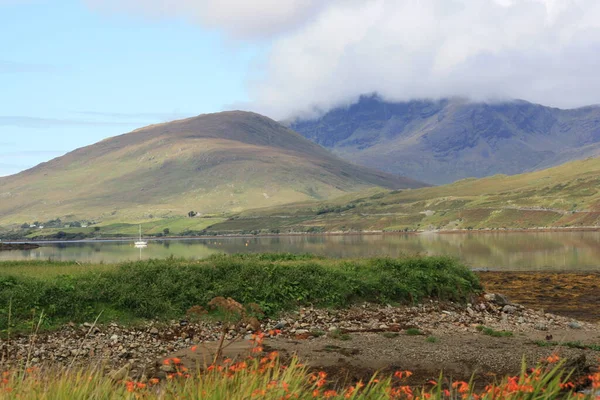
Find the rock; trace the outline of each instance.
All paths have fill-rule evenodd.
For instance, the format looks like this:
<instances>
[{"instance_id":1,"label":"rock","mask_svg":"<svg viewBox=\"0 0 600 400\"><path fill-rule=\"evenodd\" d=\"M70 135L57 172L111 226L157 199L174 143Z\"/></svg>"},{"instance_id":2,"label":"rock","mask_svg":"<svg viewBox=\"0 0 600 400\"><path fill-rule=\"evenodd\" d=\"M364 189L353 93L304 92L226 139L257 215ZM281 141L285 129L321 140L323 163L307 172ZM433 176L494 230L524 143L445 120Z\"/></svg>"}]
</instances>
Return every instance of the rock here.
<instances>
[{"instance_id":1,"label":"rock","mask_svg":"<svg viewBox=\"0 0 600 400\"><path fill-rule=\"evenodd\" d=\"M475 315L475 311L470 307L469 306L466 310L468 314L472 317L476 316Z\"/></svg>"},{"instance_id":2,"label":"rock","mask_svg":"<svg viewBox=\"0 0 600 400\"><path fill-rule=\"evenodd\" d=\"M582 328L581 324L576 321L572 321L568 323L568 327L572 329L580 329Z\"/></svg>"},{"instance_id":3,"label":"rock","mask_svg":"<svg viewBox=\"0 0 600 400\"><path fill-rule=\"evenodd\" d=\"M504 295L498 294L488 293L484 295L484 297L487 301L492 302L501 306L503 306L511 303L507 299Z\"/></svg>"},{"instance_id":4,"label":"rock","mask_svg":"<svg viewBox=\"0 0 600 400\"><path fill-rule=\"evenodd\" d=\"M517 310L517 308L511 305L505 305L502 310L504 313L511 314L515 313Z\"/></svg>"},{"instance_id":5,"label":"rock","mask_svg":"<svg viewBox=\"0 0 600 400\"><path fill-rule=\"evenodd\" d=\"M274 327L274 329L279 330L281 330L285 328L286 324L286 322L285 321L281 321L277 323Z\"/></svg>"},{"instance_id":6,"label":"rock","mask_svg":"<svg viewBox=\"0 0 600 400\"><path fill-rule=\"evenodd\" d=\"M386 330L390 329L389 328L389 326L385 324L381 324L379 327L379 329Z\"/></svg>"},{"instance_id":7,"label":"rock","mask_svg":"<svg viewBox=\"0 0 600 400\"><path fill-rule=\"evenodd\" d=\"M547 325L543 323L537 323L534 325L534 329L542 331L547 331L548 329Z\"/></svg>"},{"instance_id":8,"label":"rock","mask_svg":"<svg viewBox=\"0 0 600 400\"><path fill-rule=\"evenodd\" d=\"M335 326L331 326L328 330L331 332L336 331L339 329Z\"/></svg>"},{"instance_id":9,"label":"rock","mask_svg":"<svg viewBox=\"0 0 600 400\"><path fill-rule=\"evenodd\" d=\"M152 335L157 335L159 334L159 330L155 327L154 327L150 329L149 333Z\"/></svg>"},{"instance_id":10,"label":"rock","mask_svg":"<svg viewBox=\"0 0 600 400\"><path fill-rule=\"evenodd\" d=\"M310 332L306 329L299 329L294 332L298 335L308 334L306 333Z\"/></svg>"},{"instance_id":11,"label":"rock","mask_svg":"<svg viewBox=\"0 0 600 400\"><path fill-rule=\"evenodd\" d=\"M119 340L119 336L115 334L113 334L110 338L111 341L113 342L117 342Z\"/></svg>"}]
</instances>

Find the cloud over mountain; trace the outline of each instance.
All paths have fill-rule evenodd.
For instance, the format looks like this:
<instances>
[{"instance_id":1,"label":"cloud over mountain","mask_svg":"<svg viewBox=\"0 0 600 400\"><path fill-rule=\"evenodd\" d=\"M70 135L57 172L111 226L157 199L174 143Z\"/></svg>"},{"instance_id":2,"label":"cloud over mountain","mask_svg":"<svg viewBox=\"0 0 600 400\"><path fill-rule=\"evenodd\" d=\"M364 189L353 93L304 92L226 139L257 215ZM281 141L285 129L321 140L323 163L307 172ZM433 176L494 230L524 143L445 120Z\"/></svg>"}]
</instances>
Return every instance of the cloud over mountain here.
<instances>
[{"instance_id":1,"label":"cloud over mountain","mask_svg":"<svg viewBox=\"0 0 600 400\"><path fill-rule=\"evenodd\" d=\"M489 99L520 98L560 107L573 107L600 102L600 79L597 74L600 63L600 2L592 0L259 0L252 2L237 0L172 1L146 0L86 0L94 6L106 9L141 13L157 17L183 17L208 27L218 29L235 38L262 42L269 47L266 58L258 63L260 69L248 84L253 109L279 118L354 101L360 94L376 92L391 100L464 96L478 100Z\"/></svg>"}]
</instances>

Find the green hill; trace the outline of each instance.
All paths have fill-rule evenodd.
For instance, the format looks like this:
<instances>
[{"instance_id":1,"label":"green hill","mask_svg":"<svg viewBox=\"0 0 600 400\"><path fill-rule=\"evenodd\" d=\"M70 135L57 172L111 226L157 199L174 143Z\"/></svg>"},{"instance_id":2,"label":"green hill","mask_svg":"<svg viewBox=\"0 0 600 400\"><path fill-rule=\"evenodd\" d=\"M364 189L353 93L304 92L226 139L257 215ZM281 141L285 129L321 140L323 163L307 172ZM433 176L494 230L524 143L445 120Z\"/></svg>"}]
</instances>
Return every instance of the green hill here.
<instances>
[{"instance_id":1,"label":"green hill","mask_svg":"<svg viewBox=\"0 0 600 400\"><path fill-rule=\"evenodd\" d=\"M150 126L82 148L18 174L0 179L0 225L56 219L65 221L96 220L128 221L153 218L184 216L191 210L204 214L218 214L305 200L322 200L373 187L400 188L424 186L419 182L353 165L334 156L326 150L272 120L254 113L236 111L203 115L188 119Z\"/></svg>"},{"instance_id":2,"label":"green hill","mask_svg":"<svg viewBox=\"0 0 600 400\"><path fill-rule=\"evenodd\" d=\"M449 185L411 190L385 192L374 190L358 195L347 196L331 201L292 204L268 209L247 211L232 219L212 226L210 230L218 232L253 230L274 231L307 231L312 232L327 231L376 230L391 231L416 230L491 229L555 227L600 227L600 158L592 158L572 162L553 168L514 176L498 175L481 179L465 179Z\"/></svg>"}]
</instances>

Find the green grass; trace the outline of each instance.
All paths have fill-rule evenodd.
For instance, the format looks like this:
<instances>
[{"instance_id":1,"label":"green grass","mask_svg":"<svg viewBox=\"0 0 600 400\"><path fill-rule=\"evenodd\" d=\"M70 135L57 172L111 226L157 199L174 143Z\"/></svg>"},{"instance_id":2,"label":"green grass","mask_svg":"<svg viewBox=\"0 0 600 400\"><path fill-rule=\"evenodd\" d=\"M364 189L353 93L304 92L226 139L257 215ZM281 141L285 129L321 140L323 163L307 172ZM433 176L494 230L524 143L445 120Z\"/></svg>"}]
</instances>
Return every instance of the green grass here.
<instances>
[{"instance_id":1,"label":"green grass","mask_svg":"<svg viewBox=\"0 0 600 400\"><path fill-rule=\"evenodd\" d=\"M564 361L550 365L538 364L532 374L524 363L520 374L502 377L484 389L477 390L472 382L455 381L440 374L438 380L415 384L407 380L405 371L398 371L394 376L378 374L359 382L337 382L322 371L311 371L295 357L284 364L275 352L262 359L258 357L249 357L243 361L237 360L224 362L209 370L188 371L179 364L180 360L168 359L182 375L172 374L166 379L154 379L140 381L111 379L98 369L54 369L44 368L6 371L0 384L0 399L46 400L55 399L148 399L165 400L169 399L242 400L257 398L270 400L293 399L373 400L426 398L431 400L470 399L492 400L497 399L570 399L592 400L596 395L575 393L575 380L565 368ZM595 374L589 378L595 385L600 383L600 374Z\"/></svg>"},{"instance_id":2,"label":"green grass","mask_svg":"<svg viewBox=\"0 0 600 400\"><path fill-rule=\"evenodd\" d=\"M600 351L600 345L590 344L584 344L579 341L560 342L552 341L544 341L540 340L533 342L537 345L541 347L564 347L580 349L588 349L596 351Z\"/></svg>"},{"instance_id":3,"label":"green grass","mask_svg":"<svg viewBox=\"0 0 600 400\"><path fill-rule=\"evenodd\" d=\"M410 336L414 336L423 335L423 333L420 329L416 328L410 328L406 330L405 333Z\"/></svg>"},{"instance_id":4,"label":"green grass","mask_svg":"<svg viewBox=\"0 0 600 400\"><path fill-rule=\"evenodd\" d=\"M494 337L511 337L513 336L513 332L509 331L498 331L491 328L480 325L476 327L476 329L486 335Z\"/></svg>"},{"instance_id":5,"label":"green grass","mask_svg":"<svg viewBox=\"0 0 600 400\"><path fill-rule=\"evenodd\" d=\"M330 259L305 255L279 254L247 254L230 256L220 255L197 261L177 259L155 260L125 263L115 266L83 266L84 270L72 263L48 263L48 272L35 277L22 271L42 268L42 263L17 262L0 264L0 328L6 330L10 303L13 325L24 324L43 311L47 315L46 324L52 326L69 320L82 322L92 320L102 311L101 322L117 318L127 319L164 319L181 317L193 305L206 306L211 299L218 296L231 297L242 304L256 303L269 315L299 306L344 307L357 302L364 301L386 304L390 302L410 303L426 298L462 301L481 289L475 274L454 259L437 257L395 259L385 258L350 260ZM74 268L74 274L63 274L64 269Z\"/></svg>"},{"instance_id":6,"label":"green grass","mask_svg":"<svg viewBox=\"0 0 600 400\"><path fill-rule=\"evenodd\" d=\"M328 337L333 338L331 339L346 341L351 340L351 336L347 333L345 333L341 330L340 329L336 329L334 330L329 332Z\"/></svg>"},{"instance_id":7,"label":"green grass","mask_svg":"<svg viewBox=\"0 0 600 400\"><path fill-rule=\"evenodd\" d=\"M391 339L395 338L399 336L399 333L395 332L384 332L383 331L382 336L386 338Z\"/></svg>"},{"instance_id":8,"label":"green grass","mask_svg":"<svg viewBox=\"0 0 600 400\"><path fill-rule=\"evenodd\" d=\"M0 261L0 277L4 276L31 277L39 279L47 279L55 277L59 275L64 275L73 276L85 274L92 272L96 273L110 271L114 270L117 266L109 264L91 264L75 262L41 261Z\"/></svg>"},{"instance_id":9,"label":"green grass","mask_svg":"<svg viewBox=\"0 0 600 400\"><path fill-rule=\"evenodd\" d=\"M433 336L429 336L426 338L426 342L431 343L436 343L440 340L437 337Z\"/></svg>"},{"instance_id":10,"label":"green grass","mask_svg":"<svg viewBox=\"0 0 600 400\"><path fill-rule=\"evenodd\" d=\"M216 232L239 232L258 219L259 223L254 229L266 233L274 226L282 232L305 232L317 226L323 231L361 231L370 230L393 231L405 231L447 229L463 229L468 230L518 228L600 226L600 158L568 163L554 168L513 176L500 175L486 178L461 180L452 184L428 188L383 192L365 191L362 196L358 194L320 202L291 204L258 210L249 210L224 223L218 223L210 228Z\"/></svg>"}]
</instances>

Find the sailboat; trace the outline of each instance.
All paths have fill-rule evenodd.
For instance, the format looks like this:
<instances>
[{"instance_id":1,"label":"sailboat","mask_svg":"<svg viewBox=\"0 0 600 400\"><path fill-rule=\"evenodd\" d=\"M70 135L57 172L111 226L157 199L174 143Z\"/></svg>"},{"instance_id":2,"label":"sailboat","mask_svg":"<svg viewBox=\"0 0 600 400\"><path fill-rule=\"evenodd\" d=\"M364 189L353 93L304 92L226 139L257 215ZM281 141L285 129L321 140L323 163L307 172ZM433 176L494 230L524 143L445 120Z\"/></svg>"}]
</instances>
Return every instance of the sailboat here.
<instances>
[{"instance_id":1,"label":"sailboat","mask_svg":"<svg viewBox=\"0 0 600 400\"><path fill-rule=\"evenodd\" d=\"M139 226L139 237L138 241L134 242L135 247L138 248L142 248L147 246L147 241L142 240L141 231L141 223Z\"/></svg>"}]
</instances>

